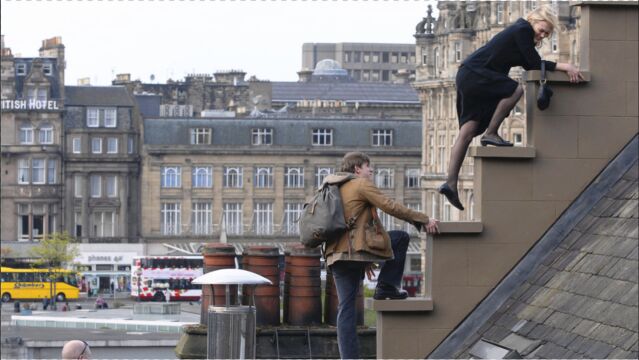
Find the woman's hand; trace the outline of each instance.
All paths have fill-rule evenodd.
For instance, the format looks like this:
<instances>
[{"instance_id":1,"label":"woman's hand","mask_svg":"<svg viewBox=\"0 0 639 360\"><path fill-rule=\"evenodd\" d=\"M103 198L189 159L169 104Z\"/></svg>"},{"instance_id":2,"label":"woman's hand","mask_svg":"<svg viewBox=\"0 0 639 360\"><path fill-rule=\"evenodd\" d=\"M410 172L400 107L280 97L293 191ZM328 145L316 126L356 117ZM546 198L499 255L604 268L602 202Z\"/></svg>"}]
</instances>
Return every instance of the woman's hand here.
<instances>
[{"instance_id":1,"label":"woman's hand","mask_svg":"<svg viewBox=\"0 0 639 360\"><path fill-rule=\"evenodd\" d=\"M568 63L557 63L556 69L563 71L566 73L572 83L577 83L581 81L584 81L585 79L583 75L576 66L573 65Z\"/></svg>"}]
</instances>

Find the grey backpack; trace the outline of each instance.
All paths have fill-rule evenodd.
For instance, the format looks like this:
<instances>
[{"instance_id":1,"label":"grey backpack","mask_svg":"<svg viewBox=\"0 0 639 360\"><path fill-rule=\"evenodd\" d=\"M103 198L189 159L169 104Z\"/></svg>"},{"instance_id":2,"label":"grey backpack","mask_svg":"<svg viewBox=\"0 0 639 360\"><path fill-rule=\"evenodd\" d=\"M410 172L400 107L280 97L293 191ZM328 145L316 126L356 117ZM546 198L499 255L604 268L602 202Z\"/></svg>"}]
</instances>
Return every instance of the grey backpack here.
<instances>
[{"instance_id":1,"label":"grey backpack","mask_svg":"<svg viewBox=\"0 0 639 360\"><path fill-rule=\"evenodd\" d=\"M346 223L341 195L338 187L351 178L347 178L343 183L333 184L324 183L310 202L306 203L299 221L300 239L302 244L310 248L315 248L330 240L337 239L352 227L354 220L349 219L350 226Z\"/></svg>"}]
</instances>

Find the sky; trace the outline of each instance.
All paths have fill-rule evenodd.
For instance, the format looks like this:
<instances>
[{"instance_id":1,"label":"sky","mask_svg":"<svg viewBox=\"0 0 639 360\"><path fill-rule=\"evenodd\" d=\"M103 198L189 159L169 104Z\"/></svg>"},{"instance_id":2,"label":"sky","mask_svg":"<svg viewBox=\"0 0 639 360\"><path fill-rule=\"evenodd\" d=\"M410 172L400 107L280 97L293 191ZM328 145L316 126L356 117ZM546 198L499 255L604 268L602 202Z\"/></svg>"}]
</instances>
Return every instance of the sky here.
<instances>
[{"instance_id":1,"label":"sky","mask_svg":"<svg viewBox=\"0 0 639 360\"><path fill-rule=\"evenodd\" d=\"M110 85L116 74L130 73L132 79L160 83L169 79L180 80L190 73L212 73L222 70L241 70L262 80L281 81L295 81L302 62L302 44L308 42L414 43L415 25L425 16L428 4L435 6L435 1L417 0L139 0L47 0L43 1L1 0L1 31L14 56L36 57L43 39L61 36L65 47L67 65L65 79L66 85L76 85L78 79L88 77L93 85Z\"/></svg>"}]
</instances>

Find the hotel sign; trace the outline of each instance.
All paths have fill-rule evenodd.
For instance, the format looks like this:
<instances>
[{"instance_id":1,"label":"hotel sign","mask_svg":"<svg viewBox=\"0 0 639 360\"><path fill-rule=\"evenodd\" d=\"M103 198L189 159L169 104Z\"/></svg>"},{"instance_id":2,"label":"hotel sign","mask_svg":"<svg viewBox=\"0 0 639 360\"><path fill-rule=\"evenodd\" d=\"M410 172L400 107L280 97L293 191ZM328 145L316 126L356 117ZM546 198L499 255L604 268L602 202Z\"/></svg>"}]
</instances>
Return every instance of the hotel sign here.
<instances>
[{"instance_id":1,"label":"hotel sign","mask_svg":"<svg viewBox=\"0 0 639 360\"><path fill-rule=\"evenodd\" d=\"M13 100L7 99L5 100L1 100L1 109L4 110L61 110L57 100L44 100L44 101L32 99L24 100Z\"/></svg>"}]
</instances>

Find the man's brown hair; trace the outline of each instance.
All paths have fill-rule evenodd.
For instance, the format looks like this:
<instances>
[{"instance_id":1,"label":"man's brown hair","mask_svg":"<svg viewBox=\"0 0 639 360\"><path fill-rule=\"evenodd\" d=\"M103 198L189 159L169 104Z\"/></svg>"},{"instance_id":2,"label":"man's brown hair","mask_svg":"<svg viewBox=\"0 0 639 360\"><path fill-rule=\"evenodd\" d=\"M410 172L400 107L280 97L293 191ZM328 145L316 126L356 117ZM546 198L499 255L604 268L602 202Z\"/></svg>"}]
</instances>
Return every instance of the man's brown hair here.
<instances>
[{"instance_id":1,"label":"man's brown hair","mask_svg":"<svg viewBox=\"0 0 639 360\"><path fill-rule=\"evenodd\" d=\"M348 152L344 157L341 164L340 171L344 172L355 173L355 166L361 167L365 164L370 165L370 159L368 155L362 152Z\"/></svg>"}]
</instances>

